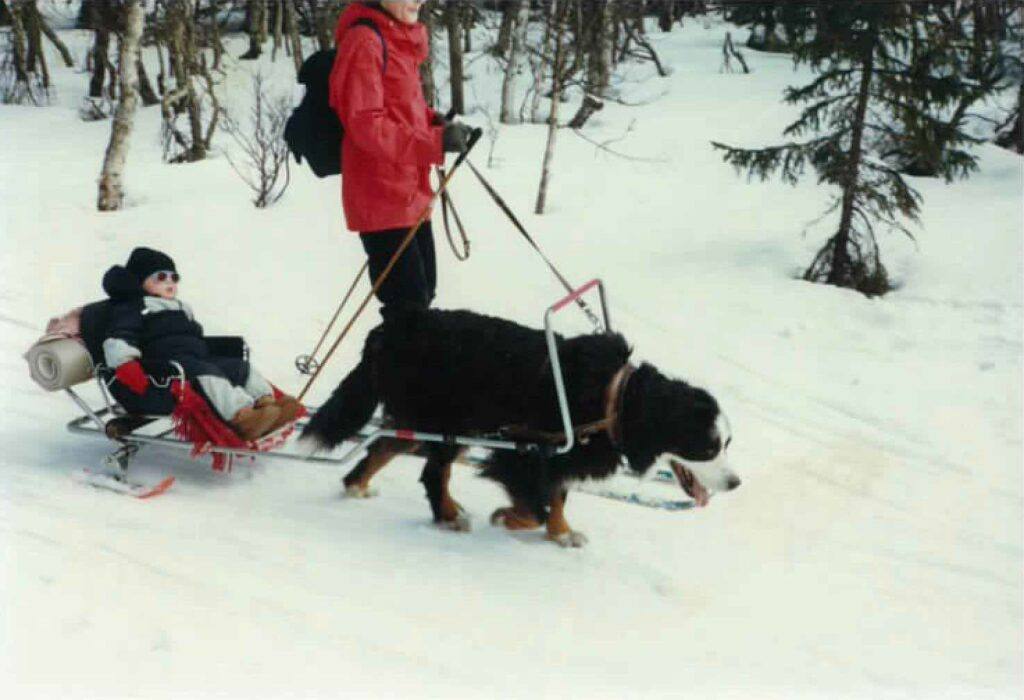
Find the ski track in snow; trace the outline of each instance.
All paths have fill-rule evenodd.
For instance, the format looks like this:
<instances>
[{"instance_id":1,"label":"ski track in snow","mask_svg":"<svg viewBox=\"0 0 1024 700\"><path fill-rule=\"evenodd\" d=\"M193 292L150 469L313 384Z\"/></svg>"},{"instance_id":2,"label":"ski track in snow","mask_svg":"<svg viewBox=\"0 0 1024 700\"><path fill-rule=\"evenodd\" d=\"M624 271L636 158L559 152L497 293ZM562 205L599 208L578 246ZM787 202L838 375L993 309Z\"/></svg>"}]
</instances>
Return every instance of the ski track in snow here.
<instances>
[{"instance_id":1,"label":"ski track in snow","mask_svg":"<svg viewBox=\"0 0 1024 700\"><path fill-rule=\"evenodd\" d=\"M361 254L341 230L336 180L321 182L298 170L284 200L256 213L222 154L188 167L160 164L156 111L141 109L129 161L127 210L106 216L91 211L95 174L110 125L79 122L73 113L83 76L55 67L57 104L45 109L0 107L0 238L0 375L3 381L0 488L0 685L13 697L394 697L1019 698L1022 680L1021 258L1020 158L983 146L980 173L957 186L914 179L925 198L918 248L897 237L883 239L883 253L905 286L881 301L790 279L822 239L797 232L822 210L822 187L745 184L706 145L710 141L774 143L792 111L777 102L781 88L798 80L787 58L747 52L754 76L718 74L723 25L691 22L680 32L650 35L674 74L658 81L649 67L625 66L628 98L658 98L646 107L606 106L586 127L627 153L664 159L660 164L615 161L579 139L560 139L547 216L525 216L536 185L544 127L502 128L489 177L572 280L601 276L608 285L613 325L628 337L640 359L713 390L730 415L736 439L731 455L745 485L702 508L666 513L573 492L567 516L592 542L583 550L561 550L535 532L509 534L486 521L503 496L467 468L455 470L452 491L473 517L473 533L449 533L430 525L414 458L400 458L376 479L382 495L366 501L342 499L336 469L304 462L244 462L226 476L167 448L143 448L132 475L149 483L170 472L178 478L170 493L142 502L72 483L72 469L96 466L111 446L63 430L76 411L70 400L35 388L20 357L49 317L97 297L101 273L139 243L168 248L185 272L182 293L211 332L244 332L260 368L288 388L299 384L291 360L316 338ZM471 261L456 265L438 235L441 306L468 306L535 326L560 289L467 176L452 187L475 241ZM374 313L371 306L310 398L321 401L353 362ZM500 74L483 58L468 71L477 101L494 99ZM227 104L242 105L252 65L229 60ZM291 86L290 61L262 62L274 86ZM64 31L76 57L89 45L87 32ZM566 333L586 330L579 318L558 319ZM682 492L648 482L637 487L682 498ZM279 290L246 305L248 288ZM967 229L977 244L965 251L958 241ZM245 274L224 278L225 259ZM229 37L230 55L245 42Z\"/></svg>"}]
</instances>

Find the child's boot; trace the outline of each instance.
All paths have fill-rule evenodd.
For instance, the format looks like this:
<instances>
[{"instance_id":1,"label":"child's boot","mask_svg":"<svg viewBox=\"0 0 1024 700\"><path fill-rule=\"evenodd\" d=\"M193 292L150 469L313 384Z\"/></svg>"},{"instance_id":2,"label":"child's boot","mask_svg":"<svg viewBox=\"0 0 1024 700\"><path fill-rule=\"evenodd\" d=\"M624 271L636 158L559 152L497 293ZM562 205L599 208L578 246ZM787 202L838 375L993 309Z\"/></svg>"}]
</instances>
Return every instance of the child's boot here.
<instances>
[{"instance_id":1,"label":"child's boot","mask_svg":"<svg viewBox=\"0 0 1024 700\"><path fill-rule=\"evenodd\" d=\"M294 397L287 394L283 394L275 400L275 404L280 410L286 421L291 421L297 418L302 409L302 404Z\"/></svg>"},{"instance_id":2,"label":"child's boot","mask_svg":"<svg viewBox=\"0 0 1024 700\"><path fill-rule=\"evenodd\" d=\"M260 407L247 407L240 409L234 418L230 421L230 425L243 440L252 441L267 433L280 417L280 409L274 405L267 405Z\"/></svg>"},{"instance_id":3,"label":"child's boot","mask_svg":"<svg viewBox=\"0 0 1024 700\"><path fill-rule=\"evenodd\" d=\"M278 429L297 419L302 408L301 403L295 398L287 394L283 394L275 400L275 405L278 409L280 413L279 417L270 430L273 431Z\"/></svg>"}]
</instances>

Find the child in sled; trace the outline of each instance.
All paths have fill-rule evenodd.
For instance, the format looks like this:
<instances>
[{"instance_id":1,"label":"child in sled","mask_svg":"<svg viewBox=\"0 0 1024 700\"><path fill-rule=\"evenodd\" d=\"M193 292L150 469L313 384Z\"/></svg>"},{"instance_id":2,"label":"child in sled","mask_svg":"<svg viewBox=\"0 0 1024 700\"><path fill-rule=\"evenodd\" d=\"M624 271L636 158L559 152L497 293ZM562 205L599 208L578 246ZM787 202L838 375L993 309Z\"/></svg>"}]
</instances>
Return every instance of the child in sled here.
<instances>
[{"instance_id":1,"label":"child in sled","mask_svg":"<svg viewBox=\"0 0 1024 700\"><path fill-rule=\"evenodd\" d=\"M103 287L111 299L110 320L103 349L106 364L113 369L116 382L143 400L150 387L150 380L144 366L179 364L192 385L221 419L243 440L251 441L274 431L295 419L301 411L301 404L293 397L282 394L275 398L274 388L245 359L214 356L210 351L204 339L202 326L195 320L191 308L177 297L180 278L173 260L166 253L140 246L132 251L126 264L113 266L104 274Z\"/></svg>"}]
</instances>

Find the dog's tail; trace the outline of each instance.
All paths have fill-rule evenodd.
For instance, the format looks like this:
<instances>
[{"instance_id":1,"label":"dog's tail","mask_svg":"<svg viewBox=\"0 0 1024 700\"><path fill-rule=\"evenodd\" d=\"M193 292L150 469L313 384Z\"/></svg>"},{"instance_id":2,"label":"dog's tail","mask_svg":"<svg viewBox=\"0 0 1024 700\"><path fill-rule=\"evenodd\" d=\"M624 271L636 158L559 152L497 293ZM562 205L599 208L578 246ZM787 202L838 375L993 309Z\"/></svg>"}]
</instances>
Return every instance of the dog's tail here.
<instances>
[{"instance_id":1,"label":"dog's tail","mask_svg":"<svg viewBox=\"0 0 1024 700\"><path fill-rule=\"evenodd\" d=\"M311 452L335 447L358 432L370 419L379 401L374 379L371 360L364 355L363 359L341 383L334 391L330 397L314 414L302 432L301 441L309 446Z\"/></svg>"}]
</instances>

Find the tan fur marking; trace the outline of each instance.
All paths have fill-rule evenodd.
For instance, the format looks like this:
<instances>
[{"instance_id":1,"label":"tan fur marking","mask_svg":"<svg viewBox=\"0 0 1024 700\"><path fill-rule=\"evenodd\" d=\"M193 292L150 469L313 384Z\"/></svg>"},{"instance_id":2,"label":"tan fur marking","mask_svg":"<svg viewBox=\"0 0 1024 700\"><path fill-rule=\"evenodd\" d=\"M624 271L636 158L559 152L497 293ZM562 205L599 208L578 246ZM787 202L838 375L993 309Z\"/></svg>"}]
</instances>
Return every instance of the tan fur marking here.
<instances>
[{"instance_id":1,"label":"tan fur marking","mask_svg":"<svg viewBox=\"0 0 1024 700\"><path fill-rule=\"evenodd\" d=\"M549 515L547 521L547 538L554 540L563 535L570 533L571 529L565 517L564 511L565 499L565 493L561 490L559 490L551 496Z\"/></svg>"},{"instance_id":2,"label":"tan fur marking","mask_svg":"<svg viewBox=\"0 0 1024 700\"><path fill-rule=\"evenodd\" d=\"M416 442L388 439L384 439L374 444L370 449L366 459L366 467L362 475L352 485L356 486L363 490L368 489L370 480L392 460L397 456L414 451L420 444Z\"/></svg>"},{"instance_id":3,"label":"tan fur marking","mask_svg":"<svg viewBox=\"0 0 1024 700\"><path fill-rule=\"evenodd\" d=\"M511 507L500 508L495 510L491 517L492 524L501 524L508 530L526 530L539 528L541 525L540 521L531 513L529 508L519 499L514 499Z\"/></svg>"}]
</instances>

